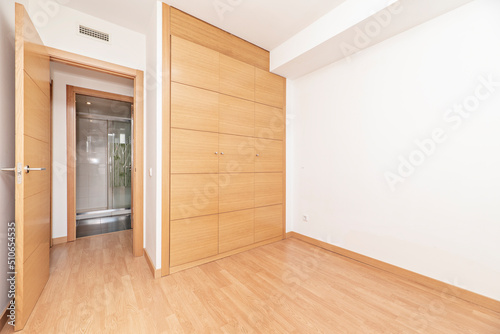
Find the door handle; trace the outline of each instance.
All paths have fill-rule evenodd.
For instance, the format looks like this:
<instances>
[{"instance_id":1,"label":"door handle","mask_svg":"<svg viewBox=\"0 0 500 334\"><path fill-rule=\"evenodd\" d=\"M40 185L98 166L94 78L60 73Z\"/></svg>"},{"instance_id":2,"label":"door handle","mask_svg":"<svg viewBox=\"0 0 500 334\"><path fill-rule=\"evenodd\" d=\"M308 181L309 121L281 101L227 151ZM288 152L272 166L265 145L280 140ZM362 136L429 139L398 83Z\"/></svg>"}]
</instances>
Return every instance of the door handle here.
<instances>
[{"instance_id":1,"label":"door handle","mask_svg":"<svg viewBox=\"0 0 500 334\"><path fill-rule=\"evenodd\" d=\"M45 168L30 168L30 166L28 165L24 167L24 171L25 169L26 173L29 173L31 171L44 171L47 169Z\"/></svg>"},{"instance_id":2,"label":"door handle","mask_svg":"<svg viewBox=\"0 0 500 334\"><path fill-rule=\"evenodd\" d=\"M9 171L15 172L16 170L16 168L14 167L12 168L0 168L0 171L8 172Z\"/></svg>"}]
</instances>

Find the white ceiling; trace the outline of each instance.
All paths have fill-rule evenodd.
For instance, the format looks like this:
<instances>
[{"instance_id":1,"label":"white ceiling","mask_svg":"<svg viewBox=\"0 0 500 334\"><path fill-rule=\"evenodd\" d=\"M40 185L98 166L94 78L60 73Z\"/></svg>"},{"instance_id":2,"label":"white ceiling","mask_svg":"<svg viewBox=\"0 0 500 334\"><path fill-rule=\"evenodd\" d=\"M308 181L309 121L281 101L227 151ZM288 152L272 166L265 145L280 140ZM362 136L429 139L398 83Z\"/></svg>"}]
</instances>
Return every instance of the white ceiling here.
<instances>
[{"instance_id":1,"label":"white ceiling","mask_svg":"<svg viewBox=\"0 0 500 334\"><path fill-rule=\"evenodd\" d=\"M166 3L259 46L270 51L346 0L193 0L162 0ZM67 0L66 6L85 13L141 33L145 33L147 24L151 17L156 0Z\"/></svg>"}]
</instances>

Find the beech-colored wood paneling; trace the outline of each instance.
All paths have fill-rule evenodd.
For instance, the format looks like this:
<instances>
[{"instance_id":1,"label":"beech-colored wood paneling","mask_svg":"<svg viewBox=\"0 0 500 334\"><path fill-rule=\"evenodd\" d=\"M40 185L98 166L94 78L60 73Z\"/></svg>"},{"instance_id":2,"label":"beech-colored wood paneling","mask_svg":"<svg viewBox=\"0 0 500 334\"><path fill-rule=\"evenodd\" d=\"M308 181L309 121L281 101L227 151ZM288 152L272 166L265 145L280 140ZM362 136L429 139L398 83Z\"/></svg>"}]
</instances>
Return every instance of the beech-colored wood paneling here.
<instances>
[{"instance_id":1,"label":"beech-colored wood paneling","mask_svg":"<svg viewBox=\"0 0 500 334\"><path fill-rule=\"evenodd\" d=\"M207 23L185 13L175 8L171 8L171 34L185 39L198 44L217 51L223 54L251 65L255 66L264 70L269 70L269 52Z\"/></svg>"},{"instance_id":2,"label":"beech-colored wood paneling","mask_svg":"<svg viewBox=\"0 0 500 334\"><path fill-rule=\"evenodd\" d=\"M255 71L255 100L256 102L272 106L279 108L283 108L283 97L285 93L284 84L285 80L284 78L272 73L256 68Z\"/></svg>"},{"instance_id":3,"label":"beech-colored wood paneling","mask_svg":"<svg viewBox=\"0 0 500 334\"><path fill-rule=\"evenodd\" d=\"M170 133L171 127L171 97L170 93L171 89L171 73L170 69L171 63L171 46L170 23L170 15L171 7L164 3L162 5L162 69L162 140L162 200L162 233L161 240L162 244L161 269L161 276L169 275L170 271L170 175L170 141L171 137Z\"/></svg>"},{"instance_id":4,"label":"beech-colored wood paneling","mask_svg":"<svg viewBox=\"0 0 500 334\"><path fill-rule=\"evenodd\" d=\"M143 229L144 222L143 221L144 205L143 201L144 195L144 133L144 74L141 70L136 70L136 74L134 78L134 87L133 118L133 135L132 188L132 196L131 200L132 214L133 240L133 252L136 257L142 256L144 248L143 241L144 234Z\"/></svg>"},{"instance_id":5,"label":"beech-colored wood paneling","mask_svg":"<svg viewBox=\"0 0 500 334\"><path fill-rule=\"evenodd\" d=\"M221 213L219 216L219 253L223 253L229 251L249 245L254 243L254 209L246 210L225 213Z\"/></svg>"},{"instance_id":6,"label":"beech-colored wood paneling","mask_svg":"<svg viewBox=\"0 0 500 334\"><path fill-rule=\"evenodd\" d=\"M23 170L21 182L15 182L15 269L16 273L15 278L15 331L23 329L27 322L35 305L41 294L49 276L50 218L50 91L50 66L48 53L36 29L23 5L15 3L15 97L15 163L24 167L28 165L32 168L46 167L46 171L31 171L29 175ZM45 166L35 165L44 162Z\"/></svg>"},{"instance_id":7,"label":"beech-colored wood paneling","mask_svg":"<svg viewBox=\"0 0 500 334\"><path fill-rule=\"evenodd\" d=\"M219 176L219 213L249 209L254 207L254 173L229 174L225 173L221 173Z\"/></svg>"},{"instance_id":8,"label":"beech-colored wood paneling","mask_svg":"<svg viewBox=\"0 0 500 334\"><path fill-rule=\"evenodd\" d=\"M212 256L218 254L218 215L206 216L181 220L177 220L171 221L170 240L171 245L170 260L171 266L175 266Z\"/></svg>"},{"instance_id":9,"label":"beech-colored wood paneling","mask_svg":"<svg viewBox=\"0 0 500 334\"><path fill-rule=\"evenodd\" d=\"M218 181L218 174L172 174L171 179L171 201L170 208L171 220L214 214L218 214L218 194L219 190Z\"/></svg>"},{"instance_id":10,"label":"beech-colored wood paneling","mask_svg":"<svg viewBox=\"0 0 500 334\"><path fill-rule=\"evenodd\" d=\"M134 79L136 75L136 70L131 68L100 60L65 51L58 49L47 47L51 62L52 61L69 65L74 67L92 70L97 72L110 74L112 75L130 79Z\"/></svg>"},{"instance_id":11,"label":"beech-colored wood paneling","mask_svg":"<svg viewBox=\"0 0 500 334\"><path fill-rule=\"evenodd\" d=\"M33 310L39 299L40 293L44 288L49 278L49 267L48 265L50 261L49 256L50 253L49 234L50 227L48 227L44 237L48 238L44 242L39 244L28 259L24 263L23 283L24 293L24 299L23 304L26 310ZM30 316L29 312L26 316ZM16 314L16 320L18 319ZM16 300L17 305L18 300Z\"/></svg>"},{"instance_id":12,"label":"beech-colored wood paneling","mask_svg":"<svg viewBox=\"0 0 500 334\"><path fill-rule=\"evenodd\" d=\"M50 189L50 177L49 173L50 161L50 155L46 155L50 150L49 143L40 141L29 136L25 136L25 157L26 165L33 167L47 168L43 171L35 171L24 174L25 184L25 198L32 196Z\"/></svg>"},{"instance_id":13,"label":"beech-colored wood paneling","mask_svg":"<svg viewBox=\"0 0 500 334\"><path fill-rule=\"evenodd\" d=\"M254 119L254 102L241 99L221 94L219 100L219 132L221 133L248 136L253 137L255 132Z\"/></svg>"},{"instance_id":14,"label":"beech-colored wood paneling","mask_svg":"<svg viewBox=\"0 0 500 334\"><path fill-rule=\"evenodd\" d=\"M179 129L171 129L171 173L218 173L218 156L218 134L216 133Z\"/></svg>"},{"instance_id":15,"label":"beech-colored wood paneling","mask_svg":"<svg viewBox=\"0 0 500 334\"><path fill-rule=\"evenodd\" d=\"M49 212L43 214L39 214L46 211L50 204L50 196L49 198L50 191L48 187L45 190L34 195L25 198L25 206L31 209L25 211L25 218L24 222L25 226L24 241L25 245L24 252L24 261L27 261L36 249L42 244L50 242L50 216Z\"/></svg>"},{"instance_id":16,"label":"beech-colored wood paneling","mask_svg":"<svg viewBox=\"0 0 500 334\"><path fill-rule=\"evenodd\" d=\"M32 137L48 144L50 140L50 114L50 98L42 90L38 89L35 83L29 75L25 73L24 79L26 92L27 91L31 92L25 96L25 117L31 121L26 122L25 131L25 135Z\"/></svg>"},{"instance_id":17,"label":"beech-colored wood paneling","mask_svg":"<svg viewBox=\"0 0 500 334\"><path fill-rule=\"evenodd\" d=\"M273 139L279 140L283 140L284 134L284 127L285 125L284 120L283 109L271 107L263 104L255 103L255 137Z\"/></svg>"},{"instance_id":18,"label":"beech-colored wood paneling","mask_svg":"<svg viewBox=\"0 0 500 334\"><path fill-rule=\"evenodd\" d=\"M254 138L230 135L219 134L219 148L220 152L219 159L219 173L231 173L254 172L255 149L254 148Z\"/></svg>"},{"instance_id":19,"label":"beech-colored wood paneling","mask_svg":"<svg viewBox=\"0 0 500 334\"><path fill-rule=\"evenodd\" d=\"M210 49L183 39L178 37L172 36L171 41L171 77L172 81L210 90L219 92L219 53Z\"/></svg>"},{"instance_id":20,"label":"beech-colored wood paneling","mask_svg":"<svg viewBox=\"0 0 500 334\"><path fill-rule=\"evenodd\" d=\"M255 71L253 66L224 55L220 55L220 92L224 94L237 97L248 100L254 100L255 84Z\"/></svg>"},{"instance_id":21,"label":"beech-colored wood paneling","mask_svg":"<svg viewBox=\"0 0 500 334\"><path fill-rule=\"evenodd\" d=\"M171 127L189 129L203 131L218 132L219 128L218 114L219 112L219 94L211 91L181 84L176 83L172 83L171 88Z\"/></svg>"},{"instance_id":22,"label":"beech-colored wood paneling","mask_svg":"<svg viewBox=\"0 0 500 334\"><path fill-rule=\"evenodd\" d=\"M70 86L67 86L66 91L67 102L66 109L66 132L67 174L67 232L68 242L74 241L76 238L76 104L74 87Z\"/></svg>"},{"instance_id":23,"label":"beech-colored wood paneling","mask_svg":"<svg viewBox=\"0 0 500 334\"><path fill-rule=\"evenodd\" d=\"M169 33L171 63L164 63L164 67L171 67L171 87L163 93L171 96L170 153L171 196L169 206L172 221L194 216L199 217L219 213L221 239L219 253L205 258L177 264L169 263L171 273L218 257L221 253L226 254L248 247L247 241L258 245L258 240L249 241L248 235L234 241L224 241L224 229L239 231L249 228L242 222L241 212L260 207L269 207L278 204L284 210L284 173L285 135L284 123L285 103L285 78L269 73L269 53L221 30L164 4L164 34ZM193 202L195 195L202 193L201 184L206 182L207 174L218 174L218 211L214 210L215 201L205 199L206 207L200 210ZM271 234L267 226L260 235ZM170 50L164 44L163 50L164 56ZM263 240L268 241L274 238L266 236ZM187 190L194 187L195 192ZM217 140L212 134L218 134ZM283 229L286 224L280 223Z\"/></svg>"},{"instance_id":24,"label":"beech-colored wood paneling","mask_svg":"<svg viewBox=\"0 0 500 334\"><path fill-rule=\"evenodd\" d=\"M255 205L256 207L273 205L278 204L282 204L283 196L283 180L282 173L255 173Z\"/></svg>"},{"instance_id":25,"label":"beech-colored wood paneling","mask_svg":"<svg viewBox=\"0 0 500 334\"><path fill-rule=\"evenodd\" d=\"M283 145L282 141L257 138L255 140L255 149L256 153L255 166L255 172L281 172L283 169Z\"/></svg>"},{"instance_id":26,"label":"beech-colored wood paneling","mask_svg":"<svg viewBox=\"0 0 500 334\"><path fill-rule=\"evenodd\" d=\"M282 217L282 205L277 205L273 206L261 207L255 209L255 242L257 242L269 239L276 237L282 236Z\"/></svg>"}]
</instances>

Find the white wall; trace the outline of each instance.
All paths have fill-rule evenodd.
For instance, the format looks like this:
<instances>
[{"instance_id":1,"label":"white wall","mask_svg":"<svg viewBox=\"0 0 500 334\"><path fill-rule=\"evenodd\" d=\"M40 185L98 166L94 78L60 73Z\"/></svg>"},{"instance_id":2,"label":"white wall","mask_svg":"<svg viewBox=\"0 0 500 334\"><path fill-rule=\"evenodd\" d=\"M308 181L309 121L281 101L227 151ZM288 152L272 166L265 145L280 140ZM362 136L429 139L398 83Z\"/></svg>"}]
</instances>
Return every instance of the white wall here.
<instances>
[{"instance_id":1,"label":"white wall","mask_svg":"<svg viewBox=\"0 0 500 334\"><path fill-rule=\"evenodd\" d=\"M124 95L133 96L133 80L127 79L83 69L73 67L57 63L51 63L51 77L53 81L53 172L53 197L52 206L53 214L52 237L55 238L67 236L67 184L66 123L66 85L86 88Z\"/></svg>"},{"instance_id":2,"label":"white wall","mask_svg":"<svg viewBox=\"0 0 500 334\"><path fill-rule=\"evenodd\" d=\"M146 131L145 146L146 161L145 166L146 175L145 190L146 199L145 206L145 248L153 263L157 268L161 268L161 184L162 180L161 169L162 156L161 152L162 120L161 68L162 56L162 36L161 32L162 22L162 3L158 1L155 10L152 14L148 28L147 41L147 46L146 97L146 103L148 111L145 120Z\"/></svg>"},{"instance_id":3,"label":"white wall","mask_svg":"<svg viewBox=\"0 0 500 334\"><path fill-rule=\"evenodd\" d=\"M482 80L492 74L495 81L500 82L500 45L497 40L500 33L500 2L493 0L478 0L341 61L291 82L289 112L295 116L288 128L292 135L292 154L288 158L288 170L293 180L287 191L292 203L290 210L292 230L327 242L466 289L495 299L500 300L500 156L500 85L484 87ZM399 157L412 157L417 164L422 155L414 141L431 138L433 130L440 128L446 141L435 145L435 149L411 175L400 179L392 191L386 179L386 172L398 173ZM463 113L467 119L453 111L454 106L464 103L476 111ZM304 214L309 216L309 223L302 220Z\"/></svg>"},{"instance_id":4,"label":"white wall","mask_svg":"<svg viewBox=\"0 0 500 334\"><path fill-rule=\"evenodd\" d=\"M69 0L29 0L27 10L45 45L59 49L125 66L136 69L145 70L146 66L146 37L142 34L108 22L61 5ZM79 24L110 34L110 39L109 43L78 34L78 28Z\"/></svg>"}]
</instances>

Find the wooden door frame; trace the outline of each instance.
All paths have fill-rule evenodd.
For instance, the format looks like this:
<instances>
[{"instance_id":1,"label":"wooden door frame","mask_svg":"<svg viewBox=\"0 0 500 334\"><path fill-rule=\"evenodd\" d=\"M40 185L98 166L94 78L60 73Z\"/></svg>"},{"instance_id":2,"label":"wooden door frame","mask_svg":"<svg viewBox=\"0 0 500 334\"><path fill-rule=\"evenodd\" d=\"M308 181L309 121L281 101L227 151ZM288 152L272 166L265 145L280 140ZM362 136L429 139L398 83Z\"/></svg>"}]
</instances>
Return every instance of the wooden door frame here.
<instances>
[{"instance_id":1,"label":"wooden door frame","mask_svg":"<svg viewBox=\"0 0 500 334\"><path fill-rule=\"evenodd\" d=\"M101 91L67 85L66 92L66 114L67 146L67 227L68 241L74 241L76 238L76 153L76 94L125 102L133 104L135 99L131 96L122 95ZM134 188L132 184L131 208L133 207L134 199ZM133 142L135 147L135 133L134 131ZM132 111L131 119L134 120L134 114ZM131 165L135 166L134 161Z\"/></svg>"},{"instance_id":2,"label":"wooden door frame","mask_svg":"<svg viewBox=\"0 0 500 334\"><path fill-rule=\"evenodd\" d=\"M49 55L51 61L65 64L80 68L91 70L133 80L134 84L134 90L133 103L134 107L133 118L133 143L132 202L133 240L133 252L134 256L142 256L144 251L143 242L143 223L144 167L144 131L143 127L144 123L144 75L143 71L138 70L76 54L48 47L47 48ZM76 240L76 181L74 155L76 133L75 129L76 121L73 103L73 113L67 113L67 148L68 208L67 221L68 225L67 242ZM117 95L110 93L106 95L117 97ZM68 94L67 99L69 108L70 97ZM93 90L86 90L87 94ZM102 92L92 91L97 94ZM72 134L72 140L69 139Z\"/></svg>"}]
</instances>

